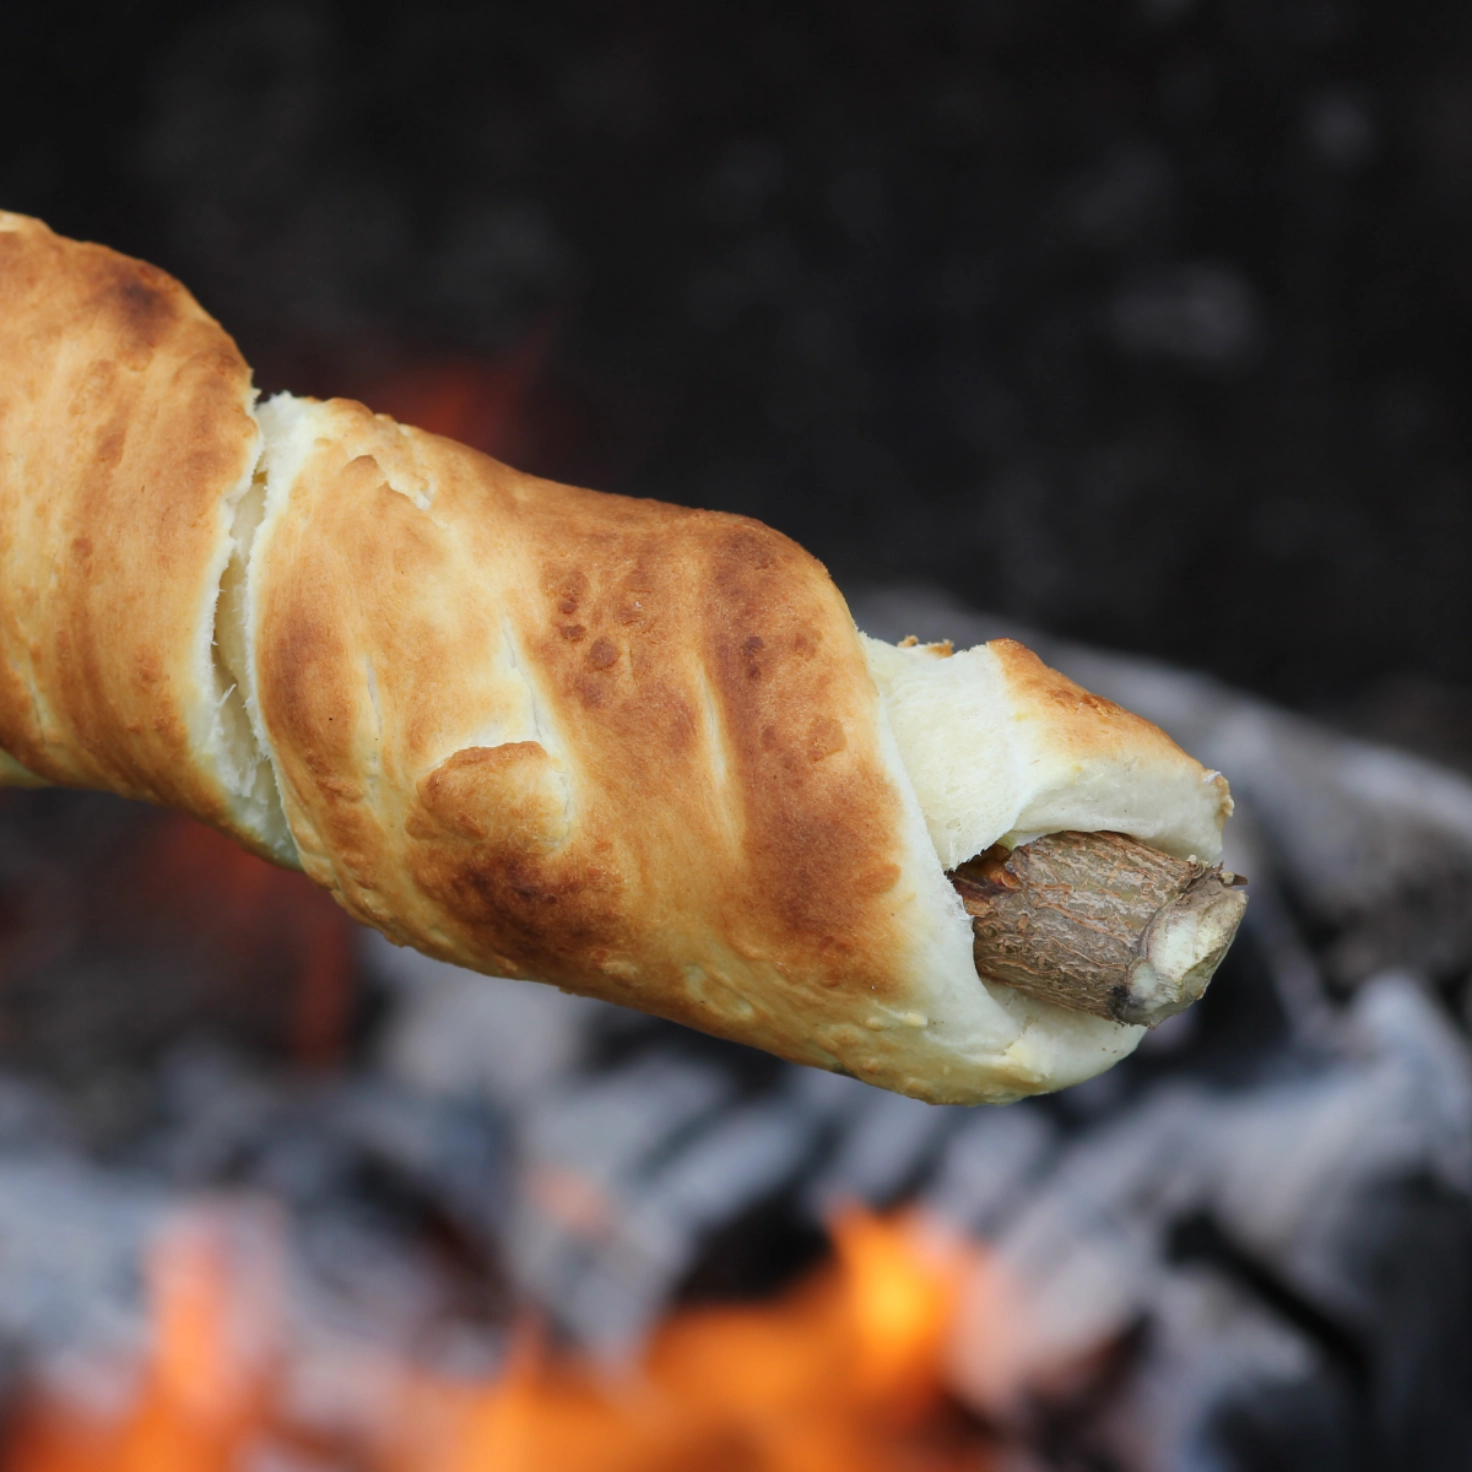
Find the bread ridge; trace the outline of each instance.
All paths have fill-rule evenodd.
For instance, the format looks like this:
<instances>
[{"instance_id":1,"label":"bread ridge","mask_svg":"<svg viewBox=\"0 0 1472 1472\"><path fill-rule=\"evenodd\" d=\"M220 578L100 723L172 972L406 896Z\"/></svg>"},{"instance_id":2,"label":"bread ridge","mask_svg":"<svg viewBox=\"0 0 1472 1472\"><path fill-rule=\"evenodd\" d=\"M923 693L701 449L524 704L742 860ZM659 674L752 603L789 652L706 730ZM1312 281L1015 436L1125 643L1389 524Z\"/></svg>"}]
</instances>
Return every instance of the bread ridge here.
<instances>
[{"instance_id":1,"label":"bread ridge","mask_svg":"<svg viewBox=\"0 0 1472 1472\"><path fill-rule=\"evenodd\" d=\"M215 650L215 617L229 555L232 508L250 485L261 449L250 372L233 341L176 281L157 269L99 246L66 240L29 217L0 213L0 432L8 451L0 481L0 747L32 781L105 788L123 795L187 809L259 852L271 853L271 786L257 781L259 759Z\"/></svg>"},{"instance_id":2,"label":"bread ridge","mask_svg":"<svg viewBox=\"0 0 1472 1472\"><path fill-rule=\"evenodd\" d=\"M1226 779L1192 759L1152 723L1076 685L1015 640L1004 638L958 652L948 644L890 644L860 635L871 670L882 692L900 740L906 771L916 786L938 857L949 871L1000 841L1010 847L1058 831L1119 831L1175 855L1215 862L1221 857L1221 828L1233 809Z\"/></svg>"}]
</instances>

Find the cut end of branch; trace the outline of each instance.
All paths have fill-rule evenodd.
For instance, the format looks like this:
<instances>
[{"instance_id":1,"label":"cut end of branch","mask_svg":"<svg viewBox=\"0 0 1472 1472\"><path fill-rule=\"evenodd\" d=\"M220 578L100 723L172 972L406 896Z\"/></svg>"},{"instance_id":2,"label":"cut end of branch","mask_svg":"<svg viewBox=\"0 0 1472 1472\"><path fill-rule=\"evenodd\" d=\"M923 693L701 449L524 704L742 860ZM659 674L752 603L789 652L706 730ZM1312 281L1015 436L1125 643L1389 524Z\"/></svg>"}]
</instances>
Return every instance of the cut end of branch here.
<instances>
[{"instance_id":1,"label":"cut end of branch","mask_svg":"<svg viewBox=\"0 0 1472 1472\"><path fill-rule=\"evenodd\" d=\"M973 921L975 963L979 976L1061 1005L1124 1023L1153 1026L1199 999L1234 938L1248 902L1242 880L1219 867L1173 857L1121 834L1072 832L1049 835L1010 851L998 845L949 875Z\"/></svg>"}]
</instances>

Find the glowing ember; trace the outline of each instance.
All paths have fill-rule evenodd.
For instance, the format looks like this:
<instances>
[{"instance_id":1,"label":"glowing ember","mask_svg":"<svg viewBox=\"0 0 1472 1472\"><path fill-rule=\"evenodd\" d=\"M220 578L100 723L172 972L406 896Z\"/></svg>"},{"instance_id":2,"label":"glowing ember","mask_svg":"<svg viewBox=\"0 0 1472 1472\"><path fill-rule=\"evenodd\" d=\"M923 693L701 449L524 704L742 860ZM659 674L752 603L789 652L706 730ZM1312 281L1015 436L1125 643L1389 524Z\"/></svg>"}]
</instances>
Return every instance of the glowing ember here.
<instances>
[{"instance_id":1,"label":"glowing ember","mask_svg":"<svg viewBox=\"0 0 1472 1472\"><path fill-rule=\"evenodd\" d=\"M547 318L502 359L492 362L467 358L440 359L403 370L365 386L364 397L378 412L512 461L524 446L529 396L546 369L553 338L553 323Z\"/></svg>"},{"instance_id":2,"label":"glowing ember","mask_svg":"<svg viewBox=\"0 0 1472 1472\"><path fill-rule=\"evenodd\" d=\"M937 1373L951 1302L971 1253L940 1241L915 1218L881 1219L853 1210L835 1222L835 1262L773 1304L680 1311L658 1330L638 1363L618 1373L546 1349L534 1332L523 1332L501 1375L488 1382L451 1380L399 1366L365 1398L361 1424L324 1431L302 1425L289 1406L290 1361L302 1348L283 1343L277 1248L265 1217L204 1210L176 1224L159 1242L149 1273L153 1339L148 1360L115 1405L101 1408L56 1388L35 1395L20 1417L3 1464L9 1472L230 1472L266 1465L353 1472L853 1472L976 1472L990 1465L985 1442L945 1401Z\"/></svg>"},{"instance_id":3,"label":"glowing ember","mask_svg":"<svg viewBox=\"0 0 1472 1472\"><path fill-rule=\"evenodd\" d=\"M198 957L202 973L217 978L207 1000L210 1011L286 1045L297 1064L324 1071L340 1061L353 1006L352 922L324 891L299 874L279 869L197 822L169 813L153 823L131 861L128 879L102 900L112 907L107 916L120 930L150 929L183 955ZM262 978L280 978L273 987L263 987Z\"/></svg>"},{"instance_id":4,"label":"glowing ember","mask_svg":"<svg viewBox=\"0 0 1472 1472\"><path fill-rule=\"evenodd\" d=\"M179 1219L160 1237L147 1268L152 1330L150 1354L123 1406L109 1407L83 1403L58 1391L40 1397L23 1415L5 1466L36 1472L226 1472L239 1466L239 1452L255 1444L270 1416L277 1363L275 1338L282 1319L277 1280L280 1252L269 1216L236 1208L201 1209Z\"/></svg>"}]
</instances>

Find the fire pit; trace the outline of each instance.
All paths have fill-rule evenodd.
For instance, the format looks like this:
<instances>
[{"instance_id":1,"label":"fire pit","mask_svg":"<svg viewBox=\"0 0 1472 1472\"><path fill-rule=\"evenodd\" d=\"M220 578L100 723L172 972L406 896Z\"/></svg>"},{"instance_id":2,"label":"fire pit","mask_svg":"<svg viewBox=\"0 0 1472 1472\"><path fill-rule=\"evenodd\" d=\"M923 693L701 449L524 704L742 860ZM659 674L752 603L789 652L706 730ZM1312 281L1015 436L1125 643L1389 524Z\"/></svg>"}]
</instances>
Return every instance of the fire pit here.
<instances>
[{"instance_id":1,"label":"fire pit","mask_svg":"<svg viewBox=\"0 0 1472 1472\"><path fill-rule=\"evenodd\" d=\"M1196 675L1040 640L1059 666L1160 721L1232 774L1240 803L1230 864L1253 878L1249 927L1204 1003L1157 1029L1136 1058L1085 1087L1004 1109L931 1108L543 988L470 976L354 931L311 889L180 821L77 793L10 793L0 806L5 1048L0 1080L0 1295L9 1415L5 1472L245 1466L426 1472L475 1467L835 1469L1459 1466L1472 1437L1472 1061L1459 1013L1472 868L1472 784L1412 757L1338 736ZM1000 626L922 590L878 590L854 600L866 627L981 639Z\"/></svg>"}]
</instances>

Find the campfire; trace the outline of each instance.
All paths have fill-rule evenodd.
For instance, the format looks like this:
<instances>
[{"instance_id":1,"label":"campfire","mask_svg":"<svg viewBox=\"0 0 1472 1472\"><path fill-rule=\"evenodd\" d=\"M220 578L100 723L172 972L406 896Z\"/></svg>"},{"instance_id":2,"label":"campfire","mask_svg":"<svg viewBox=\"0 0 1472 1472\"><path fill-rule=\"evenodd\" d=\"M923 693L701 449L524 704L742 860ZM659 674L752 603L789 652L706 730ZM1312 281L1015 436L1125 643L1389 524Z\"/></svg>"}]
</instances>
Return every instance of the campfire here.
<instances>
[{"instance_id":1,"label":"campfire","mask_svg":"<svg viewBox=\"0 0 1472 1472\"><path fill-rule=\"evenodd\" d=\"M1472 1238L1472 1062L1452 990L1472 959L1465 919L1472 876L1472 788L1455 773L1349 740L1199 678L1078 648L1043 646L1057 665L1158 720L1231 775L1240 803L1228 865L1253 879L1245 933L1203 1003L1156 1029L1137 1057L1087 1086L1004 1109L932 1108L542 987L469 975L353 930L325 897L184 821L82 793L8 793L1 804L0 1321L6 1403L5 1472L257 1468L331 1472L722 1469L1174 1468L1197 1456L1244 1469L1291 1448L1300 1465L1355 1467L1361 1446L1416 1466L1454 1466L1471 1440L1466 1249ZM1000 631L986 619L913 590L855 598L866 627L974 640Z\"/></svg>"},{"instance_id":2,"label":"campfire","mask_svg":"<svg viewBox=\"0 0 1472 1472\"><path fill-rule=\"evenodd\" d=\"M515 1328L497 1369L453 1376L337 1345L335 1352L292 1335L283 1299L285 1267L278 1223L268 1211L217 1204L181 1211L157 1236L148 1255L147 1343L134 1362L71 1367L71 1377L39 1385L24 1398L3 1462L9 1472L201 1472L246 1466L341 1467L376 1472L521 1472L638 1472L699 1466L756 1472L936 1472L987 1466L986 1439L942 1395L942 1352L958 1289L974 1253L916 1218L879 1218L855 1207L834 1219L834 1261L767 1305L680 1310L661 1324L638 1356L616 1367L551 1347L533 1319ZM325 1376L358 1382L331 1418L312 1405L311 1383Z\"/></svg>"},{"instance_id":3,"label":"campfire","mask_svg":"<svg viewBox=\"0 0 1472 1472\"><path fill-rule=\"evenodd\" d=\"M930 1108L545 988L461 973L361 933L325 895L190 822L82 792L0 790L0 1472L685 1472L1143 1472L1463 1470L1472 1462L1472 796L1465 652L1466 453L1457 431L1469 114L1465 25L1348 5L1206 7L1152 0L1139 6L838 8L805 17L644 7L551 20L540 7L422 7L370 29L347 6L228 6L92 22L33 6L20 45L5 201L177 269L252 353L262 386L348 396L556 479L762 515L825 558L870 634L972 643L1013 634L1082 685L1145 715L1230 779L1237 802L1225 864L1252 881L1244 931L1204 1000L1151 1032L1136 1056L1078 1089L1000 1109ZM1055 626L1193 661L1301 704L1362 693L1356 726L1435 751L1443 765L1358 740L1192 672L1049 639L921 587L848 587L902 569Z\"/></svg>"}]
</instances>

